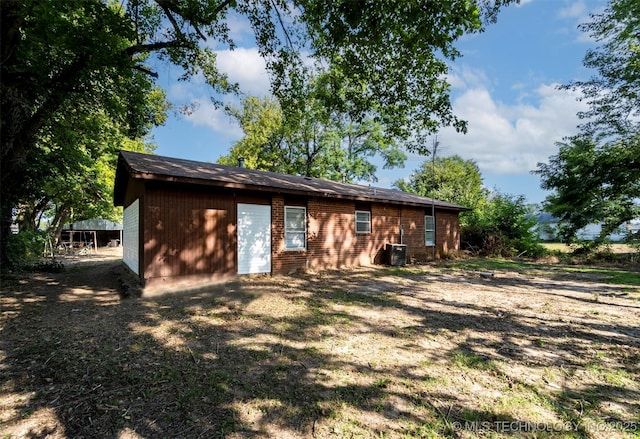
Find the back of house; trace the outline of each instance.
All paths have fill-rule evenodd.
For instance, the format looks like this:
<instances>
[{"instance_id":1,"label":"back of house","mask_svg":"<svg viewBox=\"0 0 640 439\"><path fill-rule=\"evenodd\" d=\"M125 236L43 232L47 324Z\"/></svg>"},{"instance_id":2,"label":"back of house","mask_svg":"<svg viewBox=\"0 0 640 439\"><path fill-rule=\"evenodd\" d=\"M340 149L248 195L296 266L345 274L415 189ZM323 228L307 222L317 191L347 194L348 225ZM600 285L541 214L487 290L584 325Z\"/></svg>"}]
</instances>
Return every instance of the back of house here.
<instances>
[{"instance_id":1,"label":"back of house","mask_svg":"<svg viewBox=\"0 0 640 439\"><path fill-rule=\"evenodd\" d=\"M423 261L459 250L460 243L458 215L464 207L391 189L340 183L322 179L288 175L125 151L120 151L114 193L114 204L124 207L123 236L123 262L146 285L182 279L201 280L222 280L242 274L267 273L289 273L299 270L318 270L392 262L401 264L406 260ZM392 251L399 252L402 258L388 258Z\"/></svg>"}]
</instances>

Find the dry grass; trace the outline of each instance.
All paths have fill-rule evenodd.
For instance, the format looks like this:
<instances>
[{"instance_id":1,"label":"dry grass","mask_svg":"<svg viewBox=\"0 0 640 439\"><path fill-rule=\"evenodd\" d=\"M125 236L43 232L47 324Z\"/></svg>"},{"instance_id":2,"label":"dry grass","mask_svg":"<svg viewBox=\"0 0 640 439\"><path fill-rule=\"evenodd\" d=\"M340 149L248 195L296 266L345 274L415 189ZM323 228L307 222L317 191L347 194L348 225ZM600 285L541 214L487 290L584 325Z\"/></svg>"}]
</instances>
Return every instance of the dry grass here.
<instances>
[{"instance_id":1,"label":"dry grass","mask_svg":"<svg viewBox=\"0 0 640 439\"><path fill-rule=\"evenodd\" d=\"M605 245L600 249L603 251L610 252L614 254L622 254L633 253L637 250L632 246L627 244L619 243L613 243ZM541 245L545 248L550 251L557 251L563 253L570 253L576 250L580 246L576 245L569 245L561 243L542 243Z\"/></svg>"},{"instance_id":2,"label":"dry grass","mask_svg":"<svg viewBox=\"0 0 640 439\"><path fill-rule=\"evenodd\" d=\"M440 265L399 269L377 268L348 270L290 277L254 278L186 293L149 298L120 299L117 263L109 262L86 267L76 266L63 273L5 280L2 285L0 430L5 437L276 437L524 437L638 437L640 426L640 297L638 272L606 279L607 273L543 266L535 269L494 268L494 277L484 279L467 266ZM611 279L623 279L623 284L610 283Z\"/></svg>"}]
</instances>

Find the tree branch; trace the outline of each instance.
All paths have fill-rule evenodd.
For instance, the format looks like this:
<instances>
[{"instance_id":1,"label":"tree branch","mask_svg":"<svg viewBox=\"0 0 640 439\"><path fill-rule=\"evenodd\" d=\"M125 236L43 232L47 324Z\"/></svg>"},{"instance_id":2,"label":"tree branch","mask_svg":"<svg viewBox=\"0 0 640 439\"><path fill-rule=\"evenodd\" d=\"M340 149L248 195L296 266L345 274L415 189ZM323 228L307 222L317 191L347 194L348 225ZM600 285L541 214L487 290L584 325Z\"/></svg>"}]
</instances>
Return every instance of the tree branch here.
<instances>
[{"instance_id":1,"label":"tree branch","mask_svg":"<svg viewBox=\"0 0 640 439\"><path fill-rule=\"evenodd\" d=\"M163 49L167 48L178 47L183 47L188 45L186 42L184 43L178 40L171 41L167 41L159 42L144 44L139 44L135 45L123 50L123 53L129 56L132 56L139 53L146 53Z\"/></svg>"},{"instance_id":2,"label":"tree branch","mask_svg":"<svg viewBox=\"0 0 640 439\"><path fill-rule=\"evenodd\" d=\"M178 24L173 15L172 12L176 12L170 9L170 5L166 3L167 2L161 0L157 0L158 5L162 8L169 21L170 21L176 33L179 37L183 38L184 36L181 29L179 28Z\"/></svg>"},{"instance_id":3,"label":"tree branch","mask_svg":"<svg viewBox=\"0 0 640 439\"><path fill-rule=\"evenodd\" d=\"M202 32L199 27L199 23L189 17L185 17L177 4L167 0L155 0L158 5L162 8L176 32L180 37L184 37L184 35L173 15L175 13L191 23L196 33L202 40L206 40L206 36ZM214 10L213 15L216 19L219 14L231 4L232 0L227 0L223 2ZM207 18L197 17L198 18L202 18L201 22L206 22Z\"/></svg>"},{"instance_id":4,"label":"tree branch","mask_svg":"<svg viewBox=\"0 0 640 439\"><path fill-rule=\"evenodd\" d=\"M277 6L273 0L271 0L272 5L275 11L282 30L284 33L289 46L293 51L293 44L290 36L284 23L280 13Z\"/></svg>"},{"instance_id":5,"label":"tree branch","mask_svg":"<svg viewBox=\"0 0 640 439\"><path fill-rule=\"evenodd\" d=\"M132 68L139 71L157 79L159 77L158 73L153 71L142 65L136 65Z\"/></svg>"}]
</instances>

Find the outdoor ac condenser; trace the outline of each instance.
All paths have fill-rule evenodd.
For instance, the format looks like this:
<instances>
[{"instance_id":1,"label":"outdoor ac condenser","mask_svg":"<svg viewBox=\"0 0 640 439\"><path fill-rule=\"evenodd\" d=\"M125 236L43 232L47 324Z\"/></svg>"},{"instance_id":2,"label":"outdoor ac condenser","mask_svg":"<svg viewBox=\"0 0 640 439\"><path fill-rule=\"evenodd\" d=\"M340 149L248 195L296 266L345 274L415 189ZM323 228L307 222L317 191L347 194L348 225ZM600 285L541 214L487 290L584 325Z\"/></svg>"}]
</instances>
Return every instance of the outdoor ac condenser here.
<instances>
[{"instance_id":1,"label":"outdoor ac condenser","mask_svg":"<svg viewBox=\"0 0 640 439\"><path fill-rule=\"evenodd\" d=\"M402 266L406 265L407 255L407 246L404 244L395 244L388 243L386 246L387 260L389 265L394 266Z\"/></svg>"}]
</instances>

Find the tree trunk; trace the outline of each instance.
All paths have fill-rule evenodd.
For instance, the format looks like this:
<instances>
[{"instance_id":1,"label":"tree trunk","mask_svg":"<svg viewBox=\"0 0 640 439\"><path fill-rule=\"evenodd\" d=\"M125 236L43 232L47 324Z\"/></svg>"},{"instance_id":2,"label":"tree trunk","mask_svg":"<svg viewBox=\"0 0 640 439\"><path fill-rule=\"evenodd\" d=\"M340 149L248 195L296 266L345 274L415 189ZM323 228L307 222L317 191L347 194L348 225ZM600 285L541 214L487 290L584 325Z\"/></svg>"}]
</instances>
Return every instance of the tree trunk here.
<instances>
[{"instance_id":1,"label":"tree trunk","mask_svg":"<svg viewBox=\"0 0 640 439\"><path fill-rule=\"evenodd\" d=\"M15 262L9 259L8 247L8 243L11 232L12 217L13 203L5 198L3 196L0 200L0 266L3 270L12 268Z\"/></svg>"},{"instance_id":2,"label":"tree trunk","mask_svg":"<svg viewBox=\"0 0 640 439\"><path fill-rule=\"evenodd\" d=\"M49 227L48 232L51 235L53 235L53 240L55 247L59 243L61 235L62 230L67 219L68 218L69 210L68 206L64 205L56 209L56 213Z\"/></svg>"}]
</instances>

